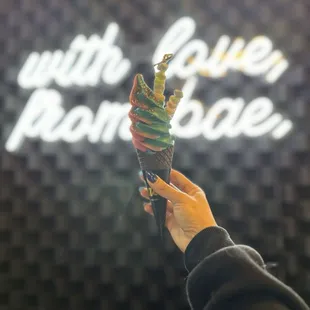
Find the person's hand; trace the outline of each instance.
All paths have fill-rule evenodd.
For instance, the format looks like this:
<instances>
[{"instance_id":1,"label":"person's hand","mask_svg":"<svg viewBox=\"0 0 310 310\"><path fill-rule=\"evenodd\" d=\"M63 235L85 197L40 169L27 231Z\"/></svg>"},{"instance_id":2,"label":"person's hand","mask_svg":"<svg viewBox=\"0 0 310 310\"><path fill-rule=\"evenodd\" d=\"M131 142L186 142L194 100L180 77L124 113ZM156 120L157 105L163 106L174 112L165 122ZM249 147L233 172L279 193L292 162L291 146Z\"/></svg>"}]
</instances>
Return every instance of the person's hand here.
<instances>
[{"instance_id":1,"label":"person's hand","mask_svg":"<svg viewBox=\"0 0 310 310\"><path fill-rule=\"evenodd\" d=\"M170 176L170 184L168 184L153 173L147 172L147 181L151 188L159 195L167 199L166 226L170 233L174 241L183 253L186 248L195 235L204 229L211 226L217 226L211 210L204 192L200 187L193 183L181 173L172 169ZM149 200L148 192L146 187L141 187L140 192L141 196ZM153 215L152 207L150 202L144 204L145 211L152 215ZM142 174L140 174L140 178L144 181Z\"/></svg>"}]
</instances>

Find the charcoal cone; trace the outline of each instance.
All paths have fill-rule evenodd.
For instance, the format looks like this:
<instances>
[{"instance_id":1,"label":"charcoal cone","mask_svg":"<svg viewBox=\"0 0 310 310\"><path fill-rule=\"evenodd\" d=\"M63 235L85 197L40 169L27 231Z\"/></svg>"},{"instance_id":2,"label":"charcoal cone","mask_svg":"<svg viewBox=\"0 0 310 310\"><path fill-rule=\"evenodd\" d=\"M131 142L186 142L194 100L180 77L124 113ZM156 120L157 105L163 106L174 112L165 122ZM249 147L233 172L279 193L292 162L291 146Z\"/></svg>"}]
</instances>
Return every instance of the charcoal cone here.
<instances>
[{"instance_id":1,"label":"charcoal cone","mask_svg":"<svg viewBox=\"0 0 310 310\"><path fill-rule=\"evenodd\" d=\"M147 180L146 175L146 171L152 172L157 175L167 183L170 184L170 175L172 164L174 150L174 146L172 146L160 152L156 152L155 154L148 154L142 151L136 150L141 168L143 173L144 179ZM152 208L160 237L163 239L165 226L166 212L167 200L153 192L149 186L147 181L146 183L147 187L149 191Z\"/></svg>"}]
</instances>

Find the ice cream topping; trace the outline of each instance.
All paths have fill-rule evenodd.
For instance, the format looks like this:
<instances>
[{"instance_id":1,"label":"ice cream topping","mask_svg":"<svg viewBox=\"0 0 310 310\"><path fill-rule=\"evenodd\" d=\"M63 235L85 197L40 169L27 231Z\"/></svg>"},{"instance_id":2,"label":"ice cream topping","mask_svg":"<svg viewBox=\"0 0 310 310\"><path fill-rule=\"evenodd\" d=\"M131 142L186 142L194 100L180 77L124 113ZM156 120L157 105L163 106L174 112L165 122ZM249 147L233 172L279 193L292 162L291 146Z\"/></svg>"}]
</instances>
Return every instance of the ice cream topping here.
<instances>
[{"instance_id":1,"label":"ice cream topping","mask_svg":"<svg viewBox=\"0 0 310 310\"><path fill-rule=\"evenodd\" d=\"M164 56L163 61L156 65L159 70L155 75L154 86L154 90L150 89L148 85L145 82L142 74L137 74L134 79L133 86L129 97L132 107L129 113L129 116L132 122L130 129L132 136L132 141L136 149L144 152L153 153L163 150L174 144L174 138L169 131L171 127L170 123L178 104L183 96L182 92L178 90L174 90L174 95L170 96L169 100L166 104L163 93L165 88L165 72L168 67L167 63L172 57L171 53Z\"/></svg>"}]
</instances>

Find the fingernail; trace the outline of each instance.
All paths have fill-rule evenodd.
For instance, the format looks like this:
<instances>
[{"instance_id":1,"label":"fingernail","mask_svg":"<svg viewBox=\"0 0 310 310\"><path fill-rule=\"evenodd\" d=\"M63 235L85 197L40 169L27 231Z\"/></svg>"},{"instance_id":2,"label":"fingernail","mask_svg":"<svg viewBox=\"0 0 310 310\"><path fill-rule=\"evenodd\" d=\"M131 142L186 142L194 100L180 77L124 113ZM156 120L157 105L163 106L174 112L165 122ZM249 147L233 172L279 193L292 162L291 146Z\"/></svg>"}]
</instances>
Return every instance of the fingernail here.
<instances>
[{"instance_id":1,"label":"fingernail","mask_svg":"<svg viewBox=\"0 0 310 310\"><path fill-rule=\"evenodd\" d=\"M149 182L150 181L151 183L155 183L158 177L157 176L157 175L152 172L148 171L146 171L146 176Z\"/></svg>"},{"instance_id":2,"label":"fingernail","mask_svg":"<svg viewBox=\"0 0 310 310\"><path fill-rule=\"evenodd\" d=\"M145 202L144 204L143 202L143 206L145 210L147 210L149 205L151 204L149 202Z\"/></svg>"},{"instance_id":3,"label":"fingernail","mask_svg":"<svg viewBox=\"0 0 310 310\"><path fill-rule=\"evenodd\" d=\"M141 186L143 187L139 187L139 192L142 193L142 192L145 187Z\"/></svg>"}]
</instances>

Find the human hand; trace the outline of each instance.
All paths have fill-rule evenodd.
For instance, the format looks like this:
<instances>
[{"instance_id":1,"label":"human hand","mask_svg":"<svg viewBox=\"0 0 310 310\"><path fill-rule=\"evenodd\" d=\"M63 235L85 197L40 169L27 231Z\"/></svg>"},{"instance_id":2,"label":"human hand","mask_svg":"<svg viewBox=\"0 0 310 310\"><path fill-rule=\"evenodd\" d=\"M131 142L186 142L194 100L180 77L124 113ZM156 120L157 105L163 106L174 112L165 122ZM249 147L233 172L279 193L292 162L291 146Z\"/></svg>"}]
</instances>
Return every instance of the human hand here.
<instances>
[{"instance_id":1,"label":"human hand","mask_svg":"<svg viewBox=\"0 0 310 310\"><path fill-rule=\"evenodd\" d=\"M150 172L147 172L147 181L150 187L159 195L167 199L166 226L170 233L174 241L181 251L185 252L186 248L190 242L199 232L208 227L213 226L217 226L211 210L204 192L200 187L193 183L181 173L173 169L172 168L170 176L170 184L168 184L156 175ZM149 200L149 195L146 187L139 188L141 196ZM153 215L152 207L150 202L144 204L145 211L152 215ZM140 174L140 178L144 181L142 174Z\"/></svg>"}]
</instances>

